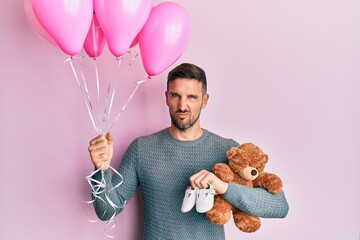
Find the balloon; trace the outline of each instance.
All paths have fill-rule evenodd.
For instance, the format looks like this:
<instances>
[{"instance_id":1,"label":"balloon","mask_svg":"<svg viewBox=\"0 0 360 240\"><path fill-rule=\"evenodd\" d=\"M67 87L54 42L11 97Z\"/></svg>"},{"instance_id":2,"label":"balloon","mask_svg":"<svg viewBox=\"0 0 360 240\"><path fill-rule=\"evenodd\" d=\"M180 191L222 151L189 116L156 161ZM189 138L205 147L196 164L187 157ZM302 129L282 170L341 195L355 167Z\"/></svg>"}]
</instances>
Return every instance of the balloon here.
<instances>
[{"instance_id":1,"label":"balloon","mask_svg":"<svg viewBox=\"0 0 360 240\"><path fill-rule=\"evenodd\" d=\"M66 53L71 56L73 56L80 52L82 48L91 24L93 12L93 0L32 0L33 8L38 19L44 28L57 43L60 48Z\"/></svg>"},{"instance_id":2,"label":"balloon","mask_svg":"<svg viewBox=\"0 0 360 240\"><path fill-rule=\"evenodd\" d=\"M139 33L133 40L130 46L130 48L134 47L135 46L139 43Z\"/></svg>"},{"instance_id":3,"label":"balloon","mask_svg":"<svg viewBox=\"0 0 360 240\"><path fill-rule=\"evenodd\" d=\"M94 3L94 9L98 20L106 36L107 43L110 51L117 57L121 56L127 52L137 35L146 23L152 8L152 0L96 0Z\"/></svg>"},{"instance_id":4,"label":"balloon","mask_svg":"<svg viewBox=\"0 0 360 240\"><path fill-rule=\"evenodd\" d=\"M35 14L32 4L32 0L25 0L24 3L24 8L26 17L31 27L37 34L37 35L45 41L53 45L57 46L56 42L54 40L46 31L42 26L38 20Z\"/></svg>"},{"instance_id":5,"label":"balloon","mask_svg":"<svg viewBox=\"0 0 360 240\"><path fill-rule=\"evenodd\" d=\"M105 37L100 25L99 24L95 14L93 14L93 18L89 31L85 40L84 47L85 50L88 55L95 58L101 55L102 52L105 44Z\"/></svg>"},{"instance_id":6,"label":"balloon","mask_svg":"<svg viewBox=\"0 0 360 240\"><path fill-rule=\"evenodd\" d=\"M190 23L188 15L184 8L173 2L163 2L153 8L146 24L142 30L139 37L139 45L144 67L147 73L151 76L158 75L175 62L182 54L186 48L190 37Z\"/></svg>"}]
</instances>

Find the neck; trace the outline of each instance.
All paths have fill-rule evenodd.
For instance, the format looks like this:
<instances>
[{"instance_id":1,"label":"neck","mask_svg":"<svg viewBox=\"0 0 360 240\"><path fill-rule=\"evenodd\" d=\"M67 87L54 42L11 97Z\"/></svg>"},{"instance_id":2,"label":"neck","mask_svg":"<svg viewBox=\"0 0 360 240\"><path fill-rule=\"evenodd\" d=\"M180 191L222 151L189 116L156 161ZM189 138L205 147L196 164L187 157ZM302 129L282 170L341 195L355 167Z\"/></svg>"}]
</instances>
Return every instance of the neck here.
<instances>
[{"instance_id":1,"label":"neck","mask_svg":"<svg viewBox=\"0 0 360 240\"><path fill-rule=\"evenodd\" d=\"M193 126L188 129L184 130L180 130L174 126L173 125L169 127L169 133L176 139L182 141L192 141L197 139L201 137L203 133L203 130L199 127L201 126Z\"/></svg>"}]
</instances>

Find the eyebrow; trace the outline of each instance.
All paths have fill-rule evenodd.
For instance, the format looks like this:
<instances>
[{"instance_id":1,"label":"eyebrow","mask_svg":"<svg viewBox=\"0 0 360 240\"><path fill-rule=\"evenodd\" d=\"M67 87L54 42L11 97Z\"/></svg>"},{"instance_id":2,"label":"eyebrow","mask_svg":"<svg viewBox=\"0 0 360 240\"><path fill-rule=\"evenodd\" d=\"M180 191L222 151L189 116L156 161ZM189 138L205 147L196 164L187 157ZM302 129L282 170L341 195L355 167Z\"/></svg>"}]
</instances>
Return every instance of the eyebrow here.
<instances>
[{"instance_id":1,"label":"eyebrow","mask_svg":"<svg viewBox=\"0 0 360 240\"><path fill-rule=\"evenodd\" d=\"M186 96L193 96L197 97L200 95L196 93L188 93L190 94L186 94ZM182 95L176 91L166 91L170 94L175 94Z\"/></svg>"}]
</instances>

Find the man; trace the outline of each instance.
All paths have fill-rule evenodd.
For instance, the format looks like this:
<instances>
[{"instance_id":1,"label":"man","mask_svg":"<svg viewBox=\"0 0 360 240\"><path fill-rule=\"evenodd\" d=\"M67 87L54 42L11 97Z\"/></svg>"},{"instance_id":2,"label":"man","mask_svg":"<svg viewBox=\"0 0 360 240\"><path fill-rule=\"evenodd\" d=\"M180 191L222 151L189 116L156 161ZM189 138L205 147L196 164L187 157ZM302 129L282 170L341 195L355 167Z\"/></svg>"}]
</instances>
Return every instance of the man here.
<instances>
[{"instance_id":1,"label":"man","mask_svg":"<svg viewBox=\"0 0 360 240\"><path fill-rule=\"evenodd\" d=\"M206 107L209 98L205 72L200 68L192 64L185 63L178 66L169 73L165 96L171 119L170 127L150 135L135 139L127 149L118 170L123 179L116 174L111 175L109 168L113 152L113 140L110 132L105 136L98 136L90 142L89 150L93 164L98 169L104 170L104 175L99 171L92 177L99 182L104 177L107 186L94 199L94 206L99 219L108 220L123 210L122 208L135 192L140 184L143 197L145 222L144 239L149 240L159 239L163 240L188 239L209 240L214 239L218 240L225 239L224 229L222 225L216 225L209 222L204 213L199 213L194 209L185 213L181 211L184 192L189 184L194 189L207 189L210 183L217 193L240 209L250 214L261 217L274 218L282 218L286 216L288 211L288 205L283 192L276 194L272 194L261 188L250 188L232 183L223 182L210 171L217 162L227 162L226 151L239 143L231 139L225 139L200 127L200 114L202 109ZM112 190L112 188L122 181L121 185Z\"/></svg>"}]
</instances>

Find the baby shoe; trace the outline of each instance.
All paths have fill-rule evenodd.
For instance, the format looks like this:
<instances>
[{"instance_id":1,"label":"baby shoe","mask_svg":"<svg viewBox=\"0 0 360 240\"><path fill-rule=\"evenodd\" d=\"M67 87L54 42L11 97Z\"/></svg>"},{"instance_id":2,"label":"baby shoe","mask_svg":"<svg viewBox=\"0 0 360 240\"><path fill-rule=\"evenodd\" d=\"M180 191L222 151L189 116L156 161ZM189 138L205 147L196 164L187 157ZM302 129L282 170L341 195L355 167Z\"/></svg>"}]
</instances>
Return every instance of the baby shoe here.
<instances>
[{"instance_id":1,"label":"baby shoe","mask_svg":"<svg viewBox=\"0 0 360 240\"><path fill-rule=\"evenodd\" d=\"M204 213L212 209L214 204L214 199L215 191L212 185L210 184L209 183L209 187L205 189L198 189L197 193L196 194L196 211L200 213Z\"/></svg>"},{"instance_id":2,"label":"baby shoe","mask_svg":"<svg viewBox=\"0 0 360 240\"><path fill-rule=\"evenodd\" d=\"M181 210L184 214L185 213L189 211L195 206L196 200L196 193L198 189L198 188L193 189L190 187L189 186L185 192L185 195L182 204Z\"/></svg>"}]
</instances>

